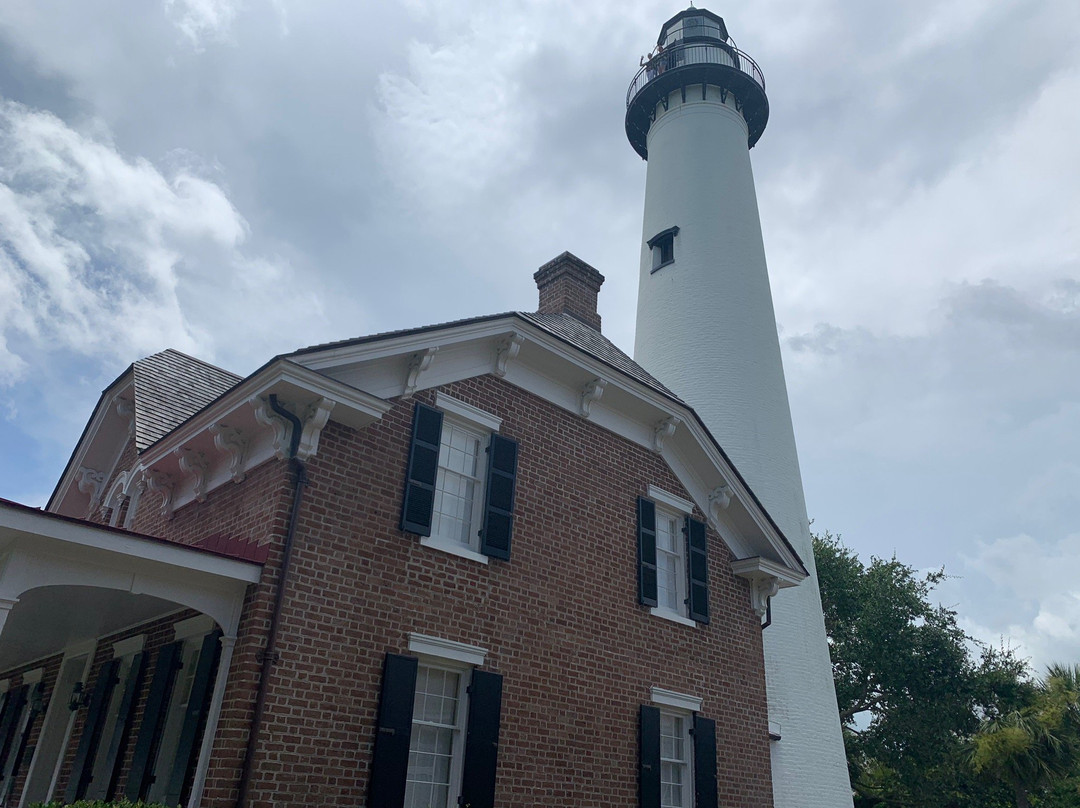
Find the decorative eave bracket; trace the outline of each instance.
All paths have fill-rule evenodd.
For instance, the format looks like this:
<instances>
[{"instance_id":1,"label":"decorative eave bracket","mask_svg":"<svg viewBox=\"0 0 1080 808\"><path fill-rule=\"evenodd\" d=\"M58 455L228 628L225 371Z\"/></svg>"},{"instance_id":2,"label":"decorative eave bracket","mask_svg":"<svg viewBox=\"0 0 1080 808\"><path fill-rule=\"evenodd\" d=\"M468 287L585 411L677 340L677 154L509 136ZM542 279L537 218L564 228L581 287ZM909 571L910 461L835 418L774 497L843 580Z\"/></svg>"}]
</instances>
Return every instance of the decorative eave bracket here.
<instances>
[{"instance_id":1,"label":"decorative eave bracket","mask_svg":"<svg viewBox=\"0 0 1080 808\"><path fill-rule=\"evenodd\" d=\"M134 403L130 400L123 398L117 398L115 403L116 411L119 415L127 420L128 424L128 435L129 439L135 437L136 430L135 409Z\"/></svg>"},{"instance_id":2,"label":"decorative eave bracket","mask_svg":"<svg viewBox=\"0 0 1080 808\"><path fill-rule=\"evenodd\" d=\"M100 504L105 481L105 473L83 466L78 469L76 480L79 491L90 496L90 501L87 512L88 516L92 514Z\"/></svg>"},{"instance_id":3,"label":"decorative eave bracket","mask_svg":"<svg viewBox=\"0 0 1080 808\"><path fill-rule=\"evenodd\" d=\"M496 347L496 358L494 374L500 378L504 378L506 374L509 363L513 361L518 355L525 338L522 334L515 332L514 333L500 340Z\"/></svg>"},{"instance_id":4,"label":"decorative eave bracket","mask_svg":"<svg viewBox=\"0 0 1080 808\"><path fill-rule=\"evenodd\" d=\"M173 451L178 460L179 468L184 475L193 479L193 495L198 502L205 502L206 498L207 474L209 467L209 463L204 453L185 447L181 447Z\"/></svg>"},{"instance_id":5,"label":"decorative eave bracket","mask_svg":"<svg viewBox=\"0 0 1080 808\"><path fill-rule=\"evenodd\" d=\"M596 378L584 385L580 398L580 414L586 418L590 417L592 405L596 402L600 400L604 392L607 382L600 378Z\"/></svg>"},{"instance_id":6,"label":"decorative eave bracket","mask_svg":"<svg viewBox=\"0 0 1080 808\"><path fill-rule=\"evenodd\" d=\"M257 422L274 430L273 445L275 457L279 460L286 460L288 456L289 436L291 424L272 410L267 399L260 396L255 396L250 400Z\"/></svg>"},{"instance_id":7,"label":"decorative eave bracket","mask_svg":"<svg viewBox=\"0 0 1080 808\"><path fill-rule=\"evenodd\" d=\"M766 614L769 599L777 594L780 588L797 585L806 576L802 574L794 572L778 563L759 557L752 557L732 561L732 569L736 575L748 580L750 584L751 605L756 615L760 618Z\"/></svg>"},{"instance_id":8,"label":"decorative eave bracket","mask_svg":"<svg viewBox=\"0 0 1080 808\"><path fill-rule=\"evenodd\" d=\"M214 444L218 451L228 455L229 469L232 480L236 483L242 482L247 477L243 467L248 445L248 442L241 430L234 428L222 423L214 423L209 426L209 431L213 436Z\"/></svg>"},{"instance_id":9,"label":"decorative eave bracket","mask_svg":"<svg viewBox=\"0 0 1080 808\"><path fill-rule=\"evenodd\" d=\"M321 432L327 423L336 402L328 398L324 397L310 404L303 418L303 428L297 451L297 457L302 461L307 461L317 453Z\"/></svg>"},{"instance_id":10,"label":"decorative eave bracket","mask_svg":"<svg viewBox=\"0 0 1080 808\"><path fill-rule=\"evenodd\" d=\"M423 351L413 354L410 359L408 373L402 398L409 398L417 391L421 375L429 369L436 354L439 350L438 346L432 346Z\"/></svg>"},{"instance_id":11,"label":"decorative eave bracket","mask_svg":"<svg viewBox=\"0 0 1080 808\"><path fill-rule=\"evenodd\" d=\"M149 491L160 494L162 498L160 509L161 516L167 519L171 519L173 515L174 482L170 474L149 469L143 472Z\"/></svg>"},{"instance_id":12,"label":"decorative eave bracket","mask_svg":"<svg viewBox=\"0 0 1080 808\"><path fill-rule=\"evenodd\" d=\"M653 450L661 453L666 439L671 438L675 433L679 425L682 423L681 419L675 416L670 416L656 423L653 433Z\"/></svg>"},{"instance_id":13,"label":"decorative eave bracket","mask_svg":"<svg viewBox=\"0 0 1080 808\"><path fill-rule=\"evenodd\" d=\"M725 483L713 489L709 495L709 500L710 506L718 516L720 511L726 510L730 505L733 493L731 486Z\"/></svg>"}]
</instances>

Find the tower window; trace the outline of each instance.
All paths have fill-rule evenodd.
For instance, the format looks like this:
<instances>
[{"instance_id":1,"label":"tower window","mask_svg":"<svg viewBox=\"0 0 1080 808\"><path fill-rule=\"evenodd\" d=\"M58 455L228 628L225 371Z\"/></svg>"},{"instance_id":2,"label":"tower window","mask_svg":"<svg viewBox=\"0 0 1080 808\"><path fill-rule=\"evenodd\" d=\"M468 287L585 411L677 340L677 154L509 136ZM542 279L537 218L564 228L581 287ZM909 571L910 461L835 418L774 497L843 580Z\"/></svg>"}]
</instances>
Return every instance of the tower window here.
<instances>
[{"instance_id":1,"label":"tower window","mask_svg":"<svg viewBox=\"0 0 1080 808\"><path fill-rule=\"evenodd\" d=\"M652 251L653 261L652 273L663 267L674 262L674 240L680 229L676 226L665 230L659 233L646 243Z\"/></svg>"}]
</instances>

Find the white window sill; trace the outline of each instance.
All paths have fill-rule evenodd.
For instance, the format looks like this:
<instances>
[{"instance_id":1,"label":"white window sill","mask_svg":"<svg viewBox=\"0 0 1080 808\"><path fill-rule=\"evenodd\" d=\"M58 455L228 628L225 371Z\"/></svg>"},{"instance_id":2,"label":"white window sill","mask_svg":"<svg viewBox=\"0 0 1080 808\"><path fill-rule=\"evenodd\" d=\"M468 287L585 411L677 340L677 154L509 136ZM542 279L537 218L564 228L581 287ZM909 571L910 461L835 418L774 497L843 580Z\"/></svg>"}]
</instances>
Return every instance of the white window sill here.
<instances>
[{"instance_id":1,"label":"white window sill","mask_svg":"<svg viewBox=\"0 0 1080 808\"><path fill-rule=\"evenodd\" d=\"M696 622L673 611L665 608L654 607L650 609L650 613L655 616L683 625L695 628L699 625Z\"/></svg>"},{"instance_id":2,"label":"white window sill","mask_svg":"<svg viewBox=\"0 0 1080 808\"><path fill-rule=\"evenodd\" d=\"M488 557L462 545L448 540L435 537L421 537L420 542L422 546L428 547L487 565L489 561Z\"/></svg>"}]
</instances>

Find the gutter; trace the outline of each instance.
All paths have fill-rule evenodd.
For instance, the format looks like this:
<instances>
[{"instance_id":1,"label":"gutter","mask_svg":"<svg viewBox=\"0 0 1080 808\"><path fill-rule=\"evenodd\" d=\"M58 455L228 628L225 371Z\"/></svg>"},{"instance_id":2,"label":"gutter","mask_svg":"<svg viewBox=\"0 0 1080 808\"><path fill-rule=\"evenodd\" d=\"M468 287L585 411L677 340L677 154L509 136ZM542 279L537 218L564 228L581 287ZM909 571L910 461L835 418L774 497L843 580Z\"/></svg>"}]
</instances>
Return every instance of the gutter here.
<instances>
[{"instance_id":1,"label":"gutter","mask_svg":"<svg viewBox=\"0 0 1080 808\"><path fill-rule=\"evenodd\" d=\"M290 438L289 463L294 479L293 500L283 550L283 558L271 613L267 641L263 653L258 689L246 748L239 781L235 808L246 808L249 795L251 776L264 714L269 682L273 664L277 661L276 644L285 592L291 569L294 539L304 486L308 483L305 465L296 457L302 431L302 423L298 417L279 405L276 394L270 394L269 399L270 408L276 413L290 422L292 426Z\"/></svg>"}]
</instances>

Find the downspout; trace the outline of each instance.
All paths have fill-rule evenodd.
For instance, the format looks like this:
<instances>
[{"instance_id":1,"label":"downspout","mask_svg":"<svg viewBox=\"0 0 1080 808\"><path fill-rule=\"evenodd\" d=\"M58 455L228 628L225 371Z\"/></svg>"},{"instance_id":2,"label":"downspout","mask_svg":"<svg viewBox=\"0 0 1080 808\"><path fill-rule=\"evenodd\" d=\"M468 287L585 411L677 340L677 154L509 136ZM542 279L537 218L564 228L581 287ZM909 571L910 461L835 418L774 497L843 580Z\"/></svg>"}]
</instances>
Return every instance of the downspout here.
<instances>
[{"instance_id":1,"label":"downspout","mask_svg":"<svg viewBox=\"0 0 1080 808\"><path fill-rule=\"evenodd\" d=\"M279 405L275 394L270 394L269 405L273 411L290 422L292 426L289 453L289 465L293 473L294 487L292 506L283 549L283 557L273 604L266 645L263 651L260 676L248 740L238 786L238 792L235 804L236 808L246 808L254 759L258 747L259 735L264 714L269 681L273 665L276 660L276 643L285 591L290 573L294 538L302 496L303 488L308 482L305 465L296 457L303 427L299 418Z\"/></svg>"},{"instance_id":2,"label":"downspout","mask_svg":"<svg viewBox=\"0 0 1080 808\"><path fill-rule=\"evenodd\" d=\"M771 601L771 597L768 597L766 603L766 618L765 622L761 624L761 630L763 631L771 625L772 621Z\"/></svg>"}]
</instances>

